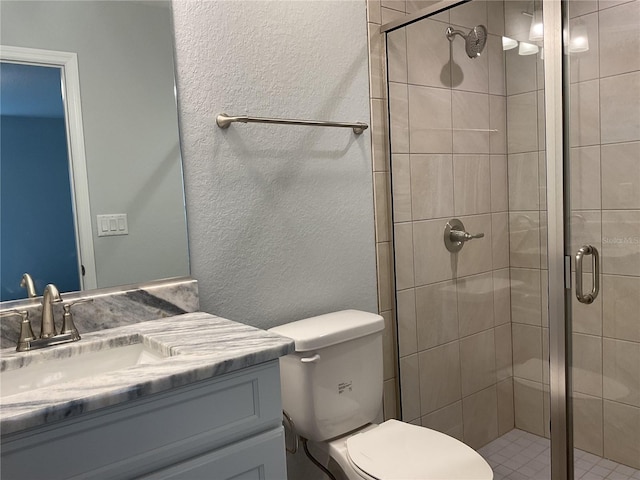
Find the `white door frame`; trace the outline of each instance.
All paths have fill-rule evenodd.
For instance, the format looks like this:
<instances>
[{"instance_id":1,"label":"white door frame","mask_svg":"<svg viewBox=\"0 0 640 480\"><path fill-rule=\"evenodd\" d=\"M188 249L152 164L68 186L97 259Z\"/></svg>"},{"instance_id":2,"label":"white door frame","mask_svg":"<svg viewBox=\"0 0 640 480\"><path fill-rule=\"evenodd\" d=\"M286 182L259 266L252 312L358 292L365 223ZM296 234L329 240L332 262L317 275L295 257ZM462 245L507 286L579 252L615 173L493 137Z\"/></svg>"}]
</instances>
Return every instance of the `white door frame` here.
<instances>
[{"instance_id":1,"label":"white door frame","mask_svg":"<svg viewBox=\"0 0 640 480\"><path fill-rule=\"evenodd\" d=\"M67 134L67 143L69 154L69 169L71 190L75 221L75 231L79 262L78 267L81 289L85 290L97 288L97 281L90 204L82 119L78 63L76 53L0 45L0 61L34 65L59 67L61 71L63 101ZM86 271L82 275L82 265Z\"/></svg>"}]
</instances>

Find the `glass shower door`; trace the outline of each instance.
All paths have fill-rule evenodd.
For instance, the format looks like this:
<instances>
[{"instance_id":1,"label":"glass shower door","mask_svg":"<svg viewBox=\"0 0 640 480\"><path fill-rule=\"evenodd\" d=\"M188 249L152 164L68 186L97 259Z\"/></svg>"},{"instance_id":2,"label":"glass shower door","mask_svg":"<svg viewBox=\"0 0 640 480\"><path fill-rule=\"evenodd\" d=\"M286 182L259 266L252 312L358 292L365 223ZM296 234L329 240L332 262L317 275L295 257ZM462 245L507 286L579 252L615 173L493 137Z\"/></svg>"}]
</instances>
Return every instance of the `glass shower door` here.
<instances>
[{"instance_id":1,"label":"glass shower door","mask_svg":"<svg viewBox=\"0 0 640 480\"><path fill-rule=\"evenodd\" d=\"M569 34L565 40L569 59L569 137L564 140L569 143L570 209L570 253L573 273L572 292L572 384L573 432L575 451L575 478L640 478L640 334L640 61L637 54L640 50L640 1L568 2Z\"/></svg>"},{"instance_id":2,"label":"glass shower door","mask_svg":"<svg viewBox=\"0 0 640 480\"><path fill-rule=\"evenodd\" d=\"M447 433L479 451L494 469L494 478L551 478L550 461L548 332L545 239L546 203L543 51L538 29L543 5L538 1L472 0L409 22L387 32L387 62L398 343L402 420ZM484 28L487 37L478 57L474 49ZM469 234L458 248L449 248L464 232ZM408 9L427 2L406 2Z\"/></svg>"}]
</instances>

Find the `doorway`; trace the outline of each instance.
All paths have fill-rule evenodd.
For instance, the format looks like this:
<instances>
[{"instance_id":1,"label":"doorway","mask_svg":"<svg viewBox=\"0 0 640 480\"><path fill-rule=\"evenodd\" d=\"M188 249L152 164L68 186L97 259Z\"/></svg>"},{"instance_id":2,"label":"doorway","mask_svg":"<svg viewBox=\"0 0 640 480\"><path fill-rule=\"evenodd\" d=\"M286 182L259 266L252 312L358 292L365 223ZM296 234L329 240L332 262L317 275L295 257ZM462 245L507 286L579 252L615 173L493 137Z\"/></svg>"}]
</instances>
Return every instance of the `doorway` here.
<instances>
[{"instance_id":1,"label":"doorway","mask_svg":"<svg viewBox=\"0 0 640 480\"><path fill-rule=\"evenodd\" d=\"M42 291L46 283L54 282L67 292L80 290L79 266L72 202L64 109L60 68L3 62L0 66L2 79L0 143L1 219L1 301L8 301L26 297L19 284L24 272L29 272L38 291Z\"/></svg>"},{"instance_id":2,"label":"doorway","mask_svg":"<svg viewBox=\"0 0 640 480\"><path fill-rule=\"evenodd\" d=\"M9 182L3 190L3 243L13 254L3 256L3 300L25 297L19 286L23 272L30 273L34 278L37 290L41 291L45 284L54 282L66 291L97 288L82 123L77 56L73 53L5 46L0 46L0 53L3 69L3 80L15 77L16 88L3 89L3 125L17 128L17 122L5 123L4 108L18 115L24 128L24 118L49 118L49 123L55 123L59 135L55 136L59 162L49 171L40 164L34 164L25 171L27 157L38 163L45 159L45 165L52 166L51 156L42 139L30 138L34 132L3 129L3 170L11 163L23 171L22 178L12 180L3 172L3 182ZM44 195L64 199L64 210L60 202L55 207L53 201L38 200L32 189ZM4 143L5 138L16 147L9 156ZM25 91L29 85L36 85L43 96L38 97L34 91ZM9 217L20 223L6 229L4 223ZM35 248L38 241L49 248L40 252ZM48 126L38 134L52 135L53 130ZM24 258L16 258L15 251L24 251ZM27 98L21 105L16 99L21 96ZM28 207L30 214L16 213ZM43 93L47 84L49 93ZM52 212L47 213L47 208L53 208ZM60 187L52 191L54 184ZM17 141L21 132L22 141Z\"/></svg>"}]
</instances>

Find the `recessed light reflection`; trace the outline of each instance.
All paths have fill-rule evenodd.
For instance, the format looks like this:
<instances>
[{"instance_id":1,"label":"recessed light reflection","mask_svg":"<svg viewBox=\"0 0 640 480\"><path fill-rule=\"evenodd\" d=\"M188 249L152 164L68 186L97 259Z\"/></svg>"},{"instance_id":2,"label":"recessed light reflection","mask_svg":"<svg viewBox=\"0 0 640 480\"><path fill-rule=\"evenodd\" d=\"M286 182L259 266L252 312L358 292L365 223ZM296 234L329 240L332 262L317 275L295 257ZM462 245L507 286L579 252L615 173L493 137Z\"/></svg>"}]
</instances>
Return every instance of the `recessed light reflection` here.
<instances>
[{"instance_id":1,"label":"recessed light reflection","mask_svg":"<svg viewBox=\"0 0 640 480\"><path fill-rule=\"evenodd\" d=\"M532 16L529 35L529 40L534 41L539 41L543 39L544 30L542 18L542 11L538 9L534 11Z\"/></svg>"},{"instance_id":2,"label":"recessed light reflection","mask_svg":"<svg viewBox=\"0 0 640 480\"><path fill-rule=\"evenodd\" d=\"M523 56L537 54L539 50L539 48L537 45L524 42L520 42L519 47L518 54Z\"/></svg>"},{"instance_id":3,"label":"recessed light reflection","mask_svg":"<svg viewBox=\"0 0 640 480\"><path fill-rule=\"evenodd\" d=\"M518 46L518 42L514 39L507 37L502 36L502 42L503 50L505 51L510 50L517 47Z\"/></svg>"},{"instance_id":4,"label":"recessed light reflection","mask_svg":"<svg viewBox=\"0 0 640 480\"><path fill-rule=\"evenodd\" d=\"M584 52L589 50L589 43L587 31L585 25L577 25L572 28L571 31L569 46L569 51L572 53L577 53Z\"/></svg>"}]
</instances>

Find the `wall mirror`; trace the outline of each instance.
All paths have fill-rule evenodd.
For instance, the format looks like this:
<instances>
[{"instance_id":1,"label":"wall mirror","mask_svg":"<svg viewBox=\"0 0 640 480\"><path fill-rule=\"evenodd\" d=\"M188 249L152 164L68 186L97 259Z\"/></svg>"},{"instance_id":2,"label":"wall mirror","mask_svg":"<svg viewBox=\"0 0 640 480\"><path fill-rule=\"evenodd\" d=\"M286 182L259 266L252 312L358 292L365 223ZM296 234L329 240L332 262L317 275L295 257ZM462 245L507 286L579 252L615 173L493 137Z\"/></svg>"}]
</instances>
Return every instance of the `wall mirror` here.
<instances>
[{"instance_id":1,"label":"wall mirror","mask_svg":"<svg viewBox=\"0 0 640 480\"><path fill-rule=\"evenodd\" d=\"M176 103L171 9L169 1L2 1L0 5L0 38L2 110L1 142L0 261L2 300L26 298L27 292L19 286L24 271L32 274L38 295L47 283L56 283L62 291L110 287L190 274L183 183Z\"/></svg>"}]
</instances>

